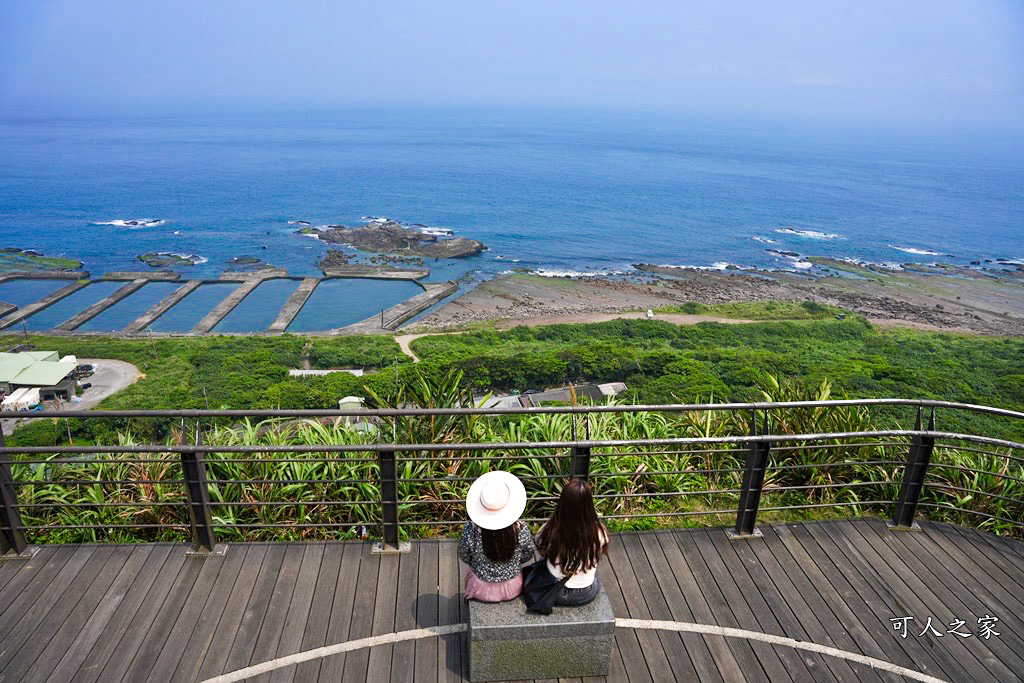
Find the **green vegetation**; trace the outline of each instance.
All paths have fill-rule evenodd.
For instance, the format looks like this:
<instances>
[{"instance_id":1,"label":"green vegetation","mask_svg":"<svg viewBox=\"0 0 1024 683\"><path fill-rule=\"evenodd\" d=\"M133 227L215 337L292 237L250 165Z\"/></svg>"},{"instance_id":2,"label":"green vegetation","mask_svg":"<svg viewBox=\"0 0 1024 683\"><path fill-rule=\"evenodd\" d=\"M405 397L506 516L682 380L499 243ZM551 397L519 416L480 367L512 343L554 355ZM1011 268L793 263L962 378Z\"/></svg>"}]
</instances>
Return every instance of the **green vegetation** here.
<instances>
[{"instance_id":1,"label":"green vegetation","mask_svg":"<svg viewBox=\"0 0 1024 683\"><path fill-rule=\"evenodd\" d=\"M412 348L428 367L460 369L477 389L545 388L571 381L623 381L628 385L630 402L657 403L755 400L759 395L757 381L769 374L817 385L826 377L834 383L837 393L857 398L879 397L939 399L1014 409L1024 408L1024 340L932 333L900 328L875 328L861 318L849 317L843 320L829 319L738 324L705 323L680 326L657 320L621 320L585 325L560 325L536 328L518 327L506 332L481 330L457 335L428 336L413 341ZM1021 436L1019 429L997 427L997 435ZM991 423L979 417L978 427Z\"/></svg>"},{"instance_id":2,"label":"green vegetation","mask_svg":"<svg viewBox=\"0 0 1024 683\"><path fill-rule=\"evenodd\" d=\"M295 336L167 338L150 340L91 337L32 337L26 341L63 354L121 359L136 365L147 375L140 382L101 403L103 409L239 408L331 408L344 395L367 395L366 386L379 394L404 381L414 369L433 379L460 370L476 394L558 386L567 383L623 381L630 389L624 400L643 404L754 400L761 396L757 384L768 374L818 386L827 376L838 394L855 398L887 397L947 400L1020 410L1024 405L1024 340L933 333L899 328L875 328L860 318L835 319L830 313L822 319L741 324L706 323L678 326L659 320L617 320L603 323L561 325L500 331L484 329L459 334L427 336L413 341L413 349L423 362L414 367L392 338L378 336L313 338ZM1021 439L1021 427L974 415L957 425L939 423L940 428L960 427L995 436ZM40 424L17 431L13 441L43 445L59 443L66 428ZM304 354L313 368L365 368L373 373L361 378L341 372L319 377L289 377L287 369L302 367ZM138 439L165 439L169 425L130 425L115 422L112 429L130 429ZM72 430L76 438L89 441L102 435Z\"/></svg>"},{"instance_id":3,"label":"green vegetation","mask_svg":"<svg viewBox=\"0 0 1024 683\"><path fill-rule=\"evenodd\" d=\"M844 318L849 313L845 309L821 304L811 301L797 302L749 301L714 304L702 304L695 302L688 302L679 306L668 306L654 309L655 314L680 313L692 315L698 314L726 318L761 321L800 320Z\"/></svg>"},{"instance_id":4,"label":"green vegetation","mask_svg":"<svg viewBox=\"0 0 1024 683\"><path fill-rule=\"evenodd\" d=\"M77 260L57 257L48 257L33 251L14 248L2 248L0 252L0 273L19 271L26 272L46 270L76 270L82 267L83 263Z\"/></svg>"},{"instance_id":5,"label":"green vegetation","mask_svg":"<svg viewBox=\"0 0 1024 683\"><path fill-rule=\"evenodd\" d=\"M388 337L212 337L151 339L36 337L26 340L64 355L121 359L138 365L146 377L103 403L101 408L328 408L349 393L366 397L371 405L466 406L473 394L592 381L624 381L630 389L622 401L642 403L819 399L848 396L940 399L1020 410L1024 403L1024 340L874 328L864 320L798 306L810 319L753 323L676 326L659 320L627 320L422 337L413 344L423 362L413 366ZM324 455L313 452L274 456L266 463L233 453L209 454L212 479L268 481L262 484L216 483L210 491L226 538L338 537L378 521L375 454L360 450L314 463ZM356 444L383 441L434 443L572 440L588 430L594 440L749 434L748 414L701 412L675 416L653 412L638 414L595 414L583 421L566 415L485 418L400 418L361 432L341 422L204 423L206 444ZM186 525L177 455L157 454L129 464L114 456L87 463L14 464L15 477L35 483L19 488L22 503L56 503L64 507L44 515L34 508L25 510L29 524L86 524L96 528L41 533L41 540L142 540L183 538L183 532L107 530L123 523ZM719 448L670 451L632 447L594 453L592 465L604 512L614 528L644 528L662 523L730 523L744 450L726 443ZM905 443L850 447L833 442L805 450L773 450L773 465L829 464L827 469L784 468L770 472L762 506L826 505L764 515L766 519L885 511L895 492L898 483L907 447ZM417 536L438 532L429 522L456 520L467 481L490 468L502 467L526 476L539 505L528 514L541 517L569 465L564 453L532 448L518 452L486 452L476 459L457 449L401 454L400 476L418 481L401 484L403 529ZM1003 449L944 446L936 450L925 501L948 508L922 510L933 517L1005 532L1012 528L997 520L949 510L950 505L1012 520L1024 517L1024 468ZM17 431L7 442L12 445L180 443L179 425L169 420L44 420ZM807 409L771 415L773 433L852 431L913 426L909 410ZM939 410L937 428L1022 441L1022 421ZM314 367L357 367L372 370L363 378L340 372L320 377L290 377L286 370L307 363ZM292 524L277 530L241 527L268 523ZM147 507L108 504L147 502ZM659 518L680 511L692 516Z\"/></svg>"},{"instance_id":6,"label":"green vegetation","mask_svg":"<svg viewBox=\"0 0 1024 683\"><path fill-rule=\"evenodd\" d=\"M749 412L702 411L687 413L595 413L584 417L565 415L400 417L360 430L341 421L268 421L207 428L202 442L217 445L310 446L310 451L270 455L212 452L206 457L211 499L221 538L229 540L272 540L352 537L361 527L376 528L380 514L376 453L359 447L381 441L438 444L574 441L584 431L597 441L748 435L752 429ZM14 464L22 504L52 504L54 508L23 507L23 517L30 527L72 525L88 527L32 533L37 542L184 540L188 524L177 454L159 453L148 457L101 455L92 462L66 463L54 458L43 464ZM733 518L746 450L741 444L725 443L671 447L637 444L593 449L590 466L600 510L613 530L673 525L730 524ZM773 448L762 501L762 521L889 512L897 492L908 444L832 440L797 449L782 444ZM571 463L567 453L548 448L500 449L473 452L444 449L398 452L400 515L406 534L421 536L453 531L463 514L463 499L470 480L491 469L504 468L522 477L532 500L526 518L545 518ZM1020 518L1024 496L1024 463L1008 458L1003 450L984 455L947 446L936 449L924 501L946 509L922 509L929 517L1020 535L1020 526L949 509L957 507L1011 520ZM822 407L775 412L769 417L773 434L864 431L890 426L887 418L875 420L864 407ZM413 371L407 381L372 399L374 405L461 406L471 400L457 372L436 379ZM811 388L767 376L760 389L765 400L824 400L832 395L828 381ZM354 445L351 452L317 453L314 445ZM129 525L175 525L177 529L125 529ZM121 434L118 444L134 444L132 435ZM181 434L173 433L170 442L181 443Z\"/></svg>"}]
</instances>

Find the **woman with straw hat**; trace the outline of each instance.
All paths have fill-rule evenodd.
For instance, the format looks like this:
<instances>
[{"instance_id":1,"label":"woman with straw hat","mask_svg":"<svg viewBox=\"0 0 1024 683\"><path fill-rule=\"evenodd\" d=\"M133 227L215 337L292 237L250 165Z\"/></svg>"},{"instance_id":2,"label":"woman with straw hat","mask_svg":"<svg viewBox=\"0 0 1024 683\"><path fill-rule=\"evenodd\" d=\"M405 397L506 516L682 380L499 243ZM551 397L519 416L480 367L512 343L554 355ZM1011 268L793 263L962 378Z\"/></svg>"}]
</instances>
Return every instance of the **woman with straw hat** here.
<instances>
[{"instance_id":1,"label":"woman with straw hat","mask_svg":"<svg viewBox=\"0 0 1024 683\"><path fill-rule=\"evenodd\" d=\"M466 500L467 512L470 520L463 529L459 544L459 558L470 567L465 576L464 597L485 602L498 602L518 598L522 589L522 564L534 558L534 542L526 525L518 520L525 508L526 500L525 488L520 480L509 472L493 471L480 476L471 486Z\"/></svg>"}]
</instances>

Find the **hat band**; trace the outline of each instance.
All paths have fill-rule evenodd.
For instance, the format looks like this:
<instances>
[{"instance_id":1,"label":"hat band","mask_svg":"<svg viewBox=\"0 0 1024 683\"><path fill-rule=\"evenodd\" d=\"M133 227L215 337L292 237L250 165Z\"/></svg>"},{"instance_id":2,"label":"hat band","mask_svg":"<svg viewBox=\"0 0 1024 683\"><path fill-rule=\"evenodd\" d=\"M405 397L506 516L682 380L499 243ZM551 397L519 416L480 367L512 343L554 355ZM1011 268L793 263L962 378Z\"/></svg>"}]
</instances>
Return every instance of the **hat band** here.
<instances>
[{"instance_id":1,"label":"hat band","mask_svg":"<svg viewBox=\"0 0 1024 683\"><path fill-rule=\"evenodd\" d=\"M485 488L480 497L480 503L487 511L496 512L501 510L507 505L511 495L507 485L502 482L500 486L504 491L499 490L499 485L492 484Z\"/></svg>"}]
</instances>

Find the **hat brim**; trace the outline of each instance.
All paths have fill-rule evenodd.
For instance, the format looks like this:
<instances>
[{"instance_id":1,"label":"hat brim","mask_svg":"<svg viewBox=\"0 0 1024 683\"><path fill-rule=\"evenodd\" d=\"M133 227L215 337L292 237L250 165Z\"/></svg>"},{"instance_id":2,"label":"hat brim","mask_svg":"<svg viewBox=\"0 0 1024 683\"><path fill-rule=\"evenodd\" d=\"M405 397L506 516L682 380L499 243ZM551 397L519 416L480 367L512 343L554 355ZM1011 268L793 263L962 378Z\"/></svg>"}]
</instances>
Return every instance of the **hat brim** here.
<instances>
[{"instance_id":1,"label":"hat brim","mask_svg":"<svg viewBox=\"0 0 1024 683\"><path fill-rule=\"evenodd\" d=\"M526 501L525 487L519 479L510 473L503 471L492 471L483 475L473 482L467 495L466 503L467 513L470 519L478 526L485 529L494 530L506 528L519 519L525 509ZM481 502L480 497L485 486L497 479L507 485L510 495L507 504L497 511L486 509Z\"/></svg>"}]
</instances>

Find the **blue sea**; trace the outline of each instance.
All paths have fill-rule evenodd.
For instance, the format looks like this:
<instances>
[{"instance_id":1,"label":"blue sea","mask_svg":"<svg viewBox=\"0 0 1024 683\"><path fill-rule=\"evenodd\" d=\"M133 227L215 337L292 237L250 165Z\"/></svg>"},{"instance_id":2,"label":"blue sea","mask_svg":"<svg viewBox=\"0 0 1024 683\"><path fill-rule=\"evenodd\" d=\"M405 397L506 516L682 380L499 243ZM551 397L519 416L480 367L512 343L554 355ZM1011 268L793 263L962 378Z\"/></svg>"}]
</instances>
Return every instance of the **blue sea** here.
<instances>
[{"instance_id":1,"label":"blue sea","mask_svg":"<svg viewBox=\"0 0 1024 683\"><path fill-rule=\"evenodd\" d=\"M114 270L146 270L136 255L154 251L193 255L199 264L182 270L184 277L216 277L231 257L256 256L295 275L315 275L326 244L296 233L296 223L357 225L376 215L441 229L484 242L489 250L468 259L428 262L432 281L462 278L469 284L518 267L545 274L628 273L635 262L710 268L750 267L809 271L808 254L894 265L907 262L1024 261L1024 144L1020 139L984 131L961 132L815 122L714 120L617 113L530 111L458 111L397 109L83 119L0 118L0 247L20 247L80 259L94 276ZM359 282L311 302L292 329L328 329L406 298L410 292L394 283ZM185 331L215 305L218 294L204 285L156 325L164 331ZM267 320L247 324L247 319L287 298L297 282L262 285L250 315L229 315L217 331L264 329ZM87 328L114 329L147 308L167 289L148 285ZM0 301L35 298L0 284ZM28 326L38 329L60 323L56 309ZM159 220L149 227L126 227L127 220ZM78 299L106 295L90 284Z\"/></svg>"}]
</instances>

